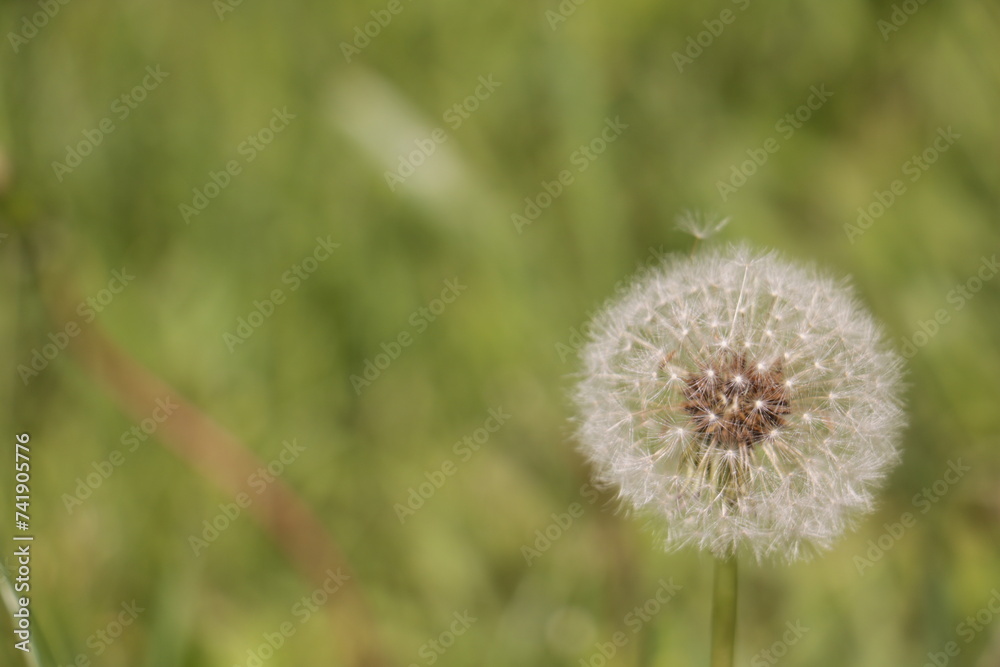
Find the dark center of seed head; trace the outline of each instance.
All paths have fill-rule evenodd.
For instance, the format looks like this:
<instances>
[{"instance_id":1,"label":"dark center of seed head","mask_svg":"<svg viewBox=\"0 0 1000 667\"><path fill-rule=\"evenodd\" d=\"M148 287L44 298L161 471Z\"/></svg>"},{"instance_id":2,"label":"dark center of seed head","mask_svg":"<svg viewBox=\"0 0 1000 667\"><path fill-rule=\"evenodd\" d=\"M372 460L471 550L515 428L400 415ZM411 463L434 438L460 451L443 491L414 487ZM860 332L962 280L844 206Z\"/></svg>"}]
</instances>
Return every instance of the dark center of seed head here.
<instances>
[{"instance_id":1,"label":"dark center of seed head","mask_svg":"<svg viewBox=\"0 0 1000 667\"><path fill-rule=\"evenodd\" d=\"M686 399L682 406L691 419L694 429L705 436L709 443L725 449L750 448L785 423L785 417L790 411L787 388L780 364L769 368L763 368L750 361L742 354L729 353L712 360L687 376L683 392Z\"/></svg>"}]
</instances>

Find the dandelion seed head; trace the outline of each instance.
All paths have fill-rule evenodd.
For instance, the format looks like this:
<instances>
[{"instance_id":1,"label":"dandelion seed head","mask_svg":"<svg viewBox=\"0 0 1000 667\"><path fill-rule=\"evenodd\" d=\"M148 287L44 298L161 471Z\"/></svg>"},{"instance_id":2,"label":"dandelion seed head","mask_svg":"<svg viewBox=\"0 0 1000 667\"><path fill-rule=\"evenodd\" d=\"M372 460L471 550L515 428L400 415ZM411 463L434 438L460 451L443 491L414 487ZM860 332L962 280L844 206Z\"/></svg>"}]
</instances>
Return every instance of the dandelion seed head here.
<instances>
[{"instance_id":1,"label":"dandelion seed head","mask_svg":"<svg viewBox=\"0 0 1000 667\"><path fill-rule=\"evenodd\" d=\"M877 325L846 285L813 270L743 245L671 260L640 278L620 299L608 303L590 326L590 339L582 350L583 374L575 392L581 448L593 464L599 481L617 489L626 507L651 518L662 531L668 550L692 545L724 558L744 550L757 557L792 561L829 548L835 539L873 506L873 494L898 458L898 440L905 420L899 395L903 360L887 346Z\"/></svg>"}]
</instances>

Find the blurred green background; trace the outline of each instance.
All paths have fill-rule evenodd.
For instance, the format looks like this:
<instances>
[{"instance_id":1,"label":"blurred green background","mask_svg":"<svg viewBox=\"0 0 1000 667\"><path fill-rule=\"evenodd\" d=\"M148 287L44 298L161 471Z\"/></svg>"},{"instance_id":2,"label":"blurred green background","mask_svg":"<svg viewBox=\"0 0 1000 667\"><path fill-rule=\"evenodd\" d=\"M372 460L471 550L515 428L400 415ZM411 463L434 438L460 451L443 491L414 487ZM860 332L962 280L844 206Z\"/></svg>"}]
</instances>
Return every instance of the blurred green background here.
<instances>
[{"instance_id":1,"label":"blurred green background","mask_svg":"<svg viewBox=\"0 0 1000 667\"><path fill-rule=\"evenodd\" d=\"M56 665L250 665L269 634L289 622L296 628L264 665L351 664L353 634L330 625L336 607L376 633L384 665L600 665L612 645L616 665L698 665L707 663L711 561L695 552L664 554L642 524L618 513L612 498L585 487L590 473L574 448L567 395L587 317L640 266L693 244L674 224L687 208L733 219L718 239L749 241L852 277L862 297L910 359L906 451L874 514L823 558L789 567L743 564L737 658L742 665L922 665L955 641L948 665L1000 665L1000 622L987 607L1000 585L999 406L1000 281L985 267L1000 249L1000 7L985 2L583 2L473 3L439 0L361 3L49 2L0 4L0 344L8 373L2 387L2 553L11 565L14 433L32 433L33 612ZM368 610L336 594L304 623L292 607L316 587L246 512L195 557L189 538L235 499L153 435L130 452L122 437L139 424L96 377L77 338L26 383L19 370L68 323L45 305L54 291L95 298L102 312L75 314L82 330L103 335L227 430L264 463L278 458L287 439L306 448L279 476L314 512L343 555ZM64 498L117 450L124 462L70 513ZM95 639L133 599L144 610L110 644ZM7 619L1 622L0 664L22 665ZM663 580L681 587L666 604L651 604ZM939 482L957 461L972 468L954 484ZM494 433L484 432L492 408L510 415ZM256 309L276 291L283 299L265 319ZM123 269L134 277L123 290L112 278Z\"/></svg>"}]
</instances>

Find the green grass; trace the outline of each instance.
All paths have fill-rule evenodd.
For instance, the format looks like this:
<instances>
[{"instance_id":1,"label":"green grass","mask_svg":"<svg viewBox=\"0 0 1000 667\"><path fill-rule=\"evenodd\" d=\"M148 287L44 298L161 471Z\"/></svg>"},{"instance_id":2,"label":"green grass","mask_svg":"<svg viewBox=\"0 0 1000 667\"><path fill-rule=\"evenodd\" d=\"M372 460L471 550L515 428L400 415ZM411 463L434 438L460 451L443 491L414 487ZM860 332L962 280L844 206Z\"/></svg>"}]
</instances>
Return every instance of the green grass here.
<instances>
[{"instance_id":1,"label":"green grass","mask_svg":"<svg viewBox=\"0 0 1000 667\"><path fill-rule=\"evenodd\" d=\"M25 387L15 369L66 325L46 314L46 293L70 290L95 299L122 266L137 277L90 323L234 435L266 463L293 437L308 448L280 477L311 505L353 569L392 665L429 664L425 647L466 610L476 618L437 664L578 665L621 629L630 636L616 659L620 665L707 664L712 564L698 553L663 554L641 523L616 513L611 497L593 495L567 421L576 358L565 353L593 310L655 252L689 251L692 240L673 229L676 216L688 208L733 218L721 240L746 240L851 276L861 295L900 347L941 309L949 320L909 360L909 426L902 465L891 475L876 512L821 560L785 568L742 563L736 662L750 665L797 620L809 629L780 661L789 665L918 665L953 640L961 651L949 664L984 667L1000 660L1000 618L966 641L958 625L985 606L1000 581L999 449L1000 281L988 279L971 299L949 295L999 249L1000 12L983 2L928 3L884 40L876 22L892 14L892 3L583 3L553 31L545 15L559 5L403 0L401 12L348 64L339 45L388 3L270 5L244 2L220 21L211 3L67 3L16 54L8 41L0 50L0 152L10 174L0 180L0 346L10 371L0 391L2 438L32 432L33 612L58 665L83 654L101 665L233 665L288 620L297 628L266 665L339 664L346 640L330 631L332 602L301 625L291 608L314 587L252 518L243 515L197 558L187 540L234 498L165 447L159 432L141 444L71 515L62 500L137 425L69 347ZM393 192L384 173L439 126L448 138ZM286 301L231 354L222 338L277 288ZM115 129L60 182L51 166L106 117ZM772 136L780 148L724 202L717 184ZM146 610L99 657L86 642L134 598ZM179 209L232 159L242 170L187 225ZM455 473L403 524L394 508L449 459ZM726 8L735 19L680 73L673 57ZM522 548L576 502L583 514L528 566ZM906 191L852 243L845 228L898 178ZM404 331L413 339L359 396L350 380ZM281 277L328 236L341 245L295 291ZM566 169L573 180L521 233L511 219ZM452 448L500 406L512 416L466 461ZM914 182L904 165L948 126L961 136ZM633 635L625 619L670 578L683 588ZM239 146L284 108L296 116L250 163ZM789 138L775 126L823 84L834 94ZM858 558L908 511L916 523L860 576ZM122 119L114 101L142 82L148 65L170 74ZM491 75L501 84L455 129L445 114ZM973 468L929 506L913 499L959 460ZM617 118L627 126L593 162L576 152ZM420 314L454 278L468 287L433 320ZM4 36L39 8L30 1L0 7ZM8 639L0 643L0 664L22 664ZM12 474L1 473L0 507L10 508Z\"/></svg>"}]
</instances>

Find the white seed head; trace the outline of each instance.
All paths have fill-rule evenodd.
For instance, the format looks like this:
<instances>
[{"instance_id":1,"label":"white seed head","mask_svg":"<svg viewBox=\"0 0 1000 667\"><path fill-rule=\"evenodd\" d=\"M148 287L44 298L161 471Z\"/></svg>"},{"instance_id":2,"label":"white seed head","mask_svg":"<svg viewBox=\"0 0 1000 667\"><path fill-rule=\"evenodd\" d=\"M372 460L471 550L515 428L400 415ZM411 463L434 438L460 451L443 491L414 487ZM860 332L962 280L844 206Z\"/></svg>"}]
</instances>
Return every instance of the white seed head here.
<instances>
[{"instance_id":1,"label":"white seed head","mask_svg":"<svg viewBox=\"0 0 1000 667\"><path fill-rule=\"evenodd\" d=\"M626 506L651 518L662 527L667 549L693 545L724 558L744 550L760 560L771 557L792 561L825 549L860 516L872 509L874 492L898 458L898 440L905 421L900 396L902 359L887 346L877 325L844 282L744 245L675 259L642 276L621 299L608 303L590 327L590 339L582 351L583 373L575 392L581 447L594 466L599 481L617 489Z\"/></svg>"}]
</instances>

